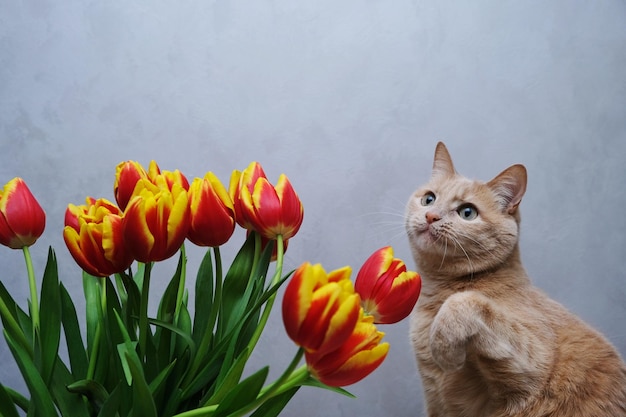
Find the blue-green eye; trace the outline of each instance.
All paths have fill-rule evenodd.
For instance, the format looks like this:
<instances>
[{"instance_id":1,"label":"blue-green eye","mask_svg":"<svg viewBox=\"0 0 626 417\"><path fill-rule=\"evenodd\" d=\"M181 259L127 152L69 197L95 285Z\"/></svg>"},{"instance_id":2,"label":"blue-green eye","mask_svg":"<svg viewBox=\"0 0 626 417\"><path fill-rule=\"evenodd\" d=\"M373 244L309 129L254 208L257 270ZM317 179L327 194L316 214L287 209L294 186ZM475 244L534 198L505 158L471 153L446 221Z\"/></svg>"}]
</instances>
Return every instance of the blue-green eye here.
<instances>
[{"instance_id":1,"label":"blue-green eye","mask_svg":"<svg viewBox=\"0 0 626 417\"><path fill-rule=\"evenodd\" d=\"M435 195L431 192L427 192L421 199L421 204L424 206L428 206L432 205L435 201L436 199Z\"/></svg>"},{"instance_id":2,"label":"blue-green eye","mask_svg":"<svg viewBox=\"0 0 626 417\"><path fill-rule=\"evenodd\" d=\"M470 204L462 204L457 210L457 212L462 219L469 221L475 219L478 215L478 211L474 205Z\"/></svg>"}]
</instances>

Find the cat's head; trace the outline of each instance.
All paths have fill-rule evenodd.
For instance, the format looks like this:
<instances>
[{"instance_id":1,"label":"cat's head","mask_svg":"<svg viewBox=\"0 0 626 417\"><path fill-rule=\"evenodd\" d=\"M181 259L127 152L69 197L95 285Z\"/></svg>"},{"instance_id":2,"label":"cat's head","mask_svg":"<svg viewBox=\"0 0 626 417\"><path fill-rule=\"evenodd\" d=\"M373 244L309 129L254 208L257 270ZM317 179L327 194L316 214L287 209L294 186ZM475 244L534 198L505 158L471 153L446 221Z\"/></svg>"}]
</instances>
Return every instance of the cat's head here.
<instances>
[{"instance_id":1,"label":"cat's head","mask_svg":"<svg viewBox=\"0 0 626 417\"><path fill-rule=\"evenodd\" d=\"M506 262L517 249L519 237L519 205L525 192L527 179L525 166L519 165L512 165L487 183L471 180L460 175L455 171L449 152L441 141L436 148L431 178L429 182L417 190L411 197L408 203L406 215L406 228L413 255L419 270L422 274L445 277L461 277L492 269Z\"/></svg>"}]
</instances>

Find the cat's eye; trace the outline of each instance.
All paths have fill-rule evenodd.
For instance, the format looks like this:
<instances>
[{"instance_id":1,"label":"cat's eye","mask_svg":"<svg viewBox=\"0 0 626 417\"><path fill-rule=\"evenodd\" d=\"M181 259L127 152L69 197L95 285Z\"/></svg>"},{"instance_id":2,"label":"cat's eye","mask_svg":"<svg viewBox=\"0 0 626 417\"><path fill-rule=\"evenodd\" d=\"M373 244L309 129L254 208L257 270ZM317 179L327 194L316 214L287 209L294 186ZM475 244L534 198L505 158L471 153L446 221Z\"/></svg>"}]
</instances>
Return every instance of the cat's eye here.
<instances>
[{"instance_id":1,"label":"cat's eye","mask_svg":"<svg viewBox=\"0 0 626 417\"><path fill-rule=\"evenodd\" d=\"M473 220L478 216L478 211L474 205L470 204L462 204L457 210L457 212L461 218L468 221Z\"/></svg>"},{"instance_id":2,"label":"cat's eye","mask_svg":"<svg viewBox=\"0 0 626 417\"><path fill-rule=\"evenodd\" d=\"M435 201L436 199L435 195L431 192L427 192L421 199L421 204L424 206L428 206L432 205Z\"/></svg>"}]
</instances>

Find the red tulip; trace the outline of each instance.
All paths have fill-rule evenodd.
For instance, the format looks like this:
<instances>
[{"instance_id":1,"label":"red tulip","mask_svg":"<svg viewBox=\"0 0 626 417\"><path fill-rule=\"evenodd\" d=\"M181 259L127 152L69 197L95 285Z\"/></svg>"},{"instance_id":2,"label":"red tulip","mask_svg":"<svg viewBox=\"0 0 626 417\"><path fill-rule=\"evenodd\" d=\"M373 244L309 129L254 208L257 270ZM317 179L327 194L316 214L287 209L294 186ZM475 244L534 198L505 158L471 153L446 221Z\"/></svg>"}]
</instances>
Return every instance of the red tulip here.
<instances>
[{"instance_id":1,"label":"red tulip","mask_svg":"<svg viewBox=\"0 0 626 417\"><path fill-rule=\"evenodd\" d=\"M233 204L230 196L225 188L213 172L208 172L204 178L196 178L192 183L189 189L190 225L187 238L196 245L214 247L222 245L232 236L235 226L235 216Z\"/></svg>"},{"instance_id":2,"label":"red tulip","mask_svg":"<svg viewBox=\"0 0 626 417\"><path fill-rule=\"evenodd\" d=\"M135 193L135 188L140 179L145 179L161 188L168 188L171 192L173 184L178 184L186 190L190 189L187 178L178 170L172 171L162 171L154 160L152 160L147 171L143 167L142 165L135 161L129 161L121 162L116 168L116 174L114 186L114 194L119 207L124 211Z\"/></svg>"},{"instance_id":3,"label":"red tulip","mask_svg":"<svg viewBox=\"0 0 626 417\"><path fill-rule=\"evenodd\" d=\"M15 249L20 249L27 246L31 246L42 234L45 228L45 213L27 186L23 179L15 177L6 184L0 194L0 244Z\"/></svg>"},{"instance_id":4,"label":"red tulip","mask_svg":"<svg viewBox=\"0 0 626 417\"><path fill-rule=\"evenodd\" d=\"M92 275L102 277L121 272L128 268L134 259L125 245L122 230L121 210L112 203L105 199L96 200L88 196L85 206L68 205L65 216L65 227L63 231L63 237L70 253L77 263L83 270Z\"/></svg>"},{"instance_id":5,"label":"red tulip","mask_svg":"<svg viewBox=\"0 0 626 417\"><path fill-rule=\"evenodd\" d=\"M174 183L169 191L166 180L162 177L156 177L156 185L146 179L141 179L137 184L134 191L134 196L130 201L124 213L122 224L125 242L136 260L145 263L167 259L176 253L186 238L190 222L188 198L187 191L179 183Z\"/></svg>"},{"instance_id":6,"label":"red tulip","mask_svg":"<svg viewBox=\"0 0 626 417\"><path fill-rule=\"evenodd\" d=\"M390 347L388 343L380 343L385 333L378 332L373 322L373 316L361 316L353 331L345 342L336 350L329 352L305 352L305 358L311 374L320 381L330 386L345 386L355 383L364 378L376 369L384 361Z\"/></svg>"},{"instance_id":7,"label":"red tulip","mask_svg":"<svg viewBox=\"0 0 626 417\"><path fill-rule=\"evenodd\" d=\"M412 310L419 296L421 289L421 278L417 272L407 271L403 261L393 257L393 249L389 247L384 247L373 253L363 265L357 275L355 282L355 291L360 295L363 308L367 314L373 315L375 323L388 324L397 322L408 316Z\"/></svg>"},{"instance_id":8,"label":"red tulip","mask_svg":"<svg viewBox=\"0 0 626 417\"><path fill-rule=\"evenodd\" d=\"M235 204L236 213L239 224L248 229L253 229L268 239L276 239L277 235L282 235L284 239L289 239L297 233L303 221L303 207L299 198L285 174L280 175L276 186L272 185L266 177L261 167L257 162L253 162L242 173L234 172L231 181L231 195Z\"/></svg>"},{"instance_id":9,"label":"red tulip","mask_svg":"<svg viewBox=\"0 0 626 417\"><path fill-rule=\"evenodd\" d=\"M283 319L287 334L295 343L309 351L315 351L321 354L337 349L349 338L353 331L360 314L359 296L354 291L350 278L351 268L345 267L331 272L327 274L320 264L314 265L305 262L295 272L285 290L282 307Z\"/></svg>"},{"instance_id":10,"label":"red tulip","mask_svg":"<svg viewBox=\"0 0 626 417\"><path fill-rule=\"evenodd\" d=\"M114 192L115 198L121 210L125 210L125 209L133 195L134 190L137 183L140 179L147 179L148 175L142 166L136 161L125 161L117 165L114 187Z\"/></svg>"}]
</instances>

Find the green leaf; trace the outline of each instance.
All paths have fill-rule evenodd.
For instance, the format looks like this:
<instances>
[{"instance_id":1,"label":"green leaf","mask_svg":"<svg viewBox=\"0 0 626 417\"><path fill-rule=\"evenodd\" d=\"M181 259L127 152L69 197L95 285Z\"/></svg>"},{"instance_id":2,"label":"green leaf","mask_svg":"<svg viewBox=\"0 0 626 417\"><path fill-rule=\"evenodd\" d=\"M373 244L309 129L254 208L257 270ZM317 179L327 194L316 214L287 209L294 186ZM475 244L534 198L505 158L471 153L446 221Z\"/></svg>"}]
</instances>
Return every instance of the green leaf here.
<instances>
[{"instance_id":1,"label":"green leaf","mask_svg":"<svg viewBox=\"0 0 626 417\"><path fill-rule=\"evenodd\" d=\"M250 417L277 417L284 408L299 389L300 387L296 386L268 400L257 409Z\"/></svg>"},{"instance_id":2,"label":"green leaf","mask_svg":"<svg viewBox=\"0 0 626 417\"><path fill-rule=\"evenodd\" d=\"M72 372L75 379L82 379L86 377L88 368L88 361L83 342L75 308L72 300L65 287L61 283L60 288L61 313L63 328L67 346L69 359Z\"/></svg>"},{"instance_id":3,"label":"green leaf","mask_svg":"<svg viewBox=\"0 0 626 417\"><path fill-rule=\"evenodd\" d=\"M245 407L247 405L256 399L265 382L270 368L266 366L245 379L230 391L220 403L213 417L227 416L231 413Z\"/></svg>"},{"instance_id":4,"label":"green leaf","mask_svg":"<svg viewBox=\"0 0 626 417\"><path fill-rule=\"evenodd\" d=\"M2 384L0 384L0 417L19 417L17 410L8 392L7 392Z\"/></svg>"},{"instance_id":5,"label":"green leaf","mask_svg":"<svg viewBox=\"0 0 626 417\"><path fill-rule=\"evenodd\" d=\"M14 357L31 395L31 399L36 411L36 416L47 417L58 416L51 396L45 383L37 371L36 367L29 355L17 343L4 329L3 331L9 347Z\"/></svg>"},{"instance_id":6,"label":"green leaf","mask_svg":"<svg viewBox=\"0 0 626 417\"><path fill-rule=\"evenodd\" d=\"M4 387L5 390L8 394L14 404L24 411L27 411L30 403L30 400L25 397L20 393L8 387Z\"/></svg>"},{"instance_id":7,"label":"green leaf","mask_svg":"<svg viewBox=\"0 0 626 417\"><path fill-rule=\"evenodd\" d=\"M125 290L126 296L122 298L122 307L124 323L130 328L133 321L133 317L139 317L139 308L141 297L139 288L133 278L126 274L120 274L115 278L119 277Z\"/></svg>"},{"instance_id":8,"label":"green leaf","mask_svg":"<svg viewBox=\"0 0 626 417\"><path fill-rule=\"evenodd\" d=\"M160 301L157 316L158 322L169 324L174 323L175 310L177 310L178 292L185 263L183 250L181 251L178 262L177 269L169 283ZM154 337L157 359L159 367L166 363L170 363L172 358L172 332L168 331L164 332L162 326L156 329Z\"/></svg>"},{"instance_id":9,"label":"green leaf","mask_svg":"<svg viewBox=\"0 0 626 417\"><path fill-rule=\"evenodd\" d=\"M27 315L21 310L3 284L0 280L0 315L3 324L3 328L6 329L19 344L30 353L32 353L32 341L29 342L21 325L18 313L21 313L22 317ZM32 337L32 330L26 333Z\"/></svg>"},{"instance_id":10,"label":"green leaf","mask_svg":"<svg viewBox=\"0 0 626 417\"><path fill-rule=\"evenodd\" d=\"M87 344L87 349L89 352L93 352L93 346L95 341L95 337L98 325L100 321L101 313L101 308L100 289L98 283L98 278L91 275L83 271L83 289L85 297Z\"/></svg>"},{"instance_id":11,"label":"green leaf","mask_svg":"<svg viewBox=\"0 0 626 417\"><path fill-rule=\"evenodd\" d=\"M121 333L125 343L118 344L117 348L128 386L132 384L132 375L127 359L128 356L133 357L137 362L141 363L137 354L136 351L137 342L131 340L129 334L126 329L122 320L117 311L114 311L114 315L120 329L120 333Z\"/></svg>"},{"instance_id":12,"label":"green leaf","mask_svg":"<svg viewBox=\"0 0 626 417\"><path fill-rule=\"evenodd\" d=\"M157 417L157 412L155 404L148 385L143 374L142 368L137 356L126 353L126 360L129 367L132 378L133 406L131 416L136 417Z\"/></svg>"},{"instance_id":13,"label":"green leaf","mask_svg":"<svg viewBox=\"0 0 626 417\"><path fill-rule=\"evenodd\" d=\"M71 384L74 380L70 372L60 359L56 364L50 388L54 401L62 416L83 417L89 417L88 408L82 397L72 393L66 389L67 385Z\"/></svg>"},{"instance_id":14,"label":"green leaf","mask_svg":"<svg viewBox=\"0 0 626 417\"><path fill-rule=\"evenodd\" d=\"M79 394L87 398L88 401L93 405L95 409L99 410L109 397L109 393L107 391L99 382L91 380L83 379L67 385L67 390L72 393Z\"/></svg>"},{"instance_id":15,"label":"green leaf","mask_svg":"<svg viewBox=\"0 0 626 417\"><path fill-rule=\"evenodd\" d=\"M150 382L149 387L151 392L154 396L160 392L165 388L168 376L169 376L176 365L176 358L174 361L168 365L165 369L162 370L159 374L154 380Z\"/></svg>"},{"instance_id":16,"label":"green leaf","mask_svg":"<svg viewBox=\"0 0 626 417\"><path fill-rule=\"evenodd\" d=\"M254 260L255 248L255 234L252 233L242 246L232 263L224 279L218 324L218 336L221 337L229 331L239 320L243 305L247 304L247 300L242 299L249 282Z\"/></svg>"},{"instance_id":17,"label":"green leaf","mask_svg":"<svg viewBox=\"0 0 626 417\"><path fill-rule=\"evenodd\" d=\"M192 380L188 385L184 386L184 390L181 395L181 399L186 399L201 391L203 391L207 388L212 387L215 389L213 382L217 377L220 371L224 356L224 352L213 352L211 356L209 357L207 362L201 370L194 375ZM207 394L213 394L210 390Z\"/></svg>"},{"instance_id":18,"label":"green leaf","mask_svg":"<svg viewBox=\"0 0 626 417\"><path fill-rule=\"evenodd\" d=\"M195 354L196 347L189 333L188 333L172 324L155 319L149 319L149 322L161 328L168 330L168 331L176 334L181 337L184 341L186 346L190 349L192 355Z\"/></svg>"},{"instance_id":19,"label":"green leaf","mask_svg":"<svg viewBox=\"0 0 626 417\"><path fill-rule=\"evenodd\" d=\"M214 405L220 403L233 388L238 384L246 364L248 357L248 350L246 349L229 368L223 366L222 369L223 377L219 377L217 382L218 386L217 389L213 395L204 405Z\"/></svg>"},{"instance_id":20,"label":"green leaf","mask_svg":"<svg viewBox=\"0 0 626 417\"><path fill-rule=\"evenodd\" d=\"M207 329L208 323L212 308L217 308L220 306L213 306L211 300L213 300L214 284L213 286L214 278L212 263L211 249L208 249L199 267L196 279L194 308L195 308L193 327L193 338L196 344L200 344L200 342L204 336L206 331L212 331L212 329Z\"/></svg>"},{"instance_id":21,"label":"green leaf","mask_svg":"<svg viewBox=\"0 0 626 417\"><path fill-rule=\"evenodd\" d=\"M114 417L119 416L118 411L121 401L120 388L119 384L111 393L102 405L98 414L97 417Z\"/></svg>"},{"instance_id":22,"label":"green leaf","mask_svg":"<svg viewBox=\"0 0 626 417\"><path fill-rule=\"evenodd\" d=\"M45 383L49 384L54 366L57 358L60 339L61 315L61 308L57 266L56 258L53 250L50 247L46 265L42 281L40 300L40 329L41 337L40 354L41 362L40 374Z\"/></svg>"},{"instance_id":23,"label":"green leaf","mask_svg":"<svg viewBox=\"0 0 626 417\"><path fill-rule=\"evenodd\" d=\"M178 292L182 274L185 263L184 254L181 250L176 270L165 291L160 302L157 317L159 320L172 323L176 309Z\"/></svg>"},{"instance_id":24,"label":"green leaf","mask_svg":"<svg viewBox=\"0 0 626 417\"><path fill-rule=\"evenodd\" d=\"M346 390L340 387L335 387L329 386L319 381L310 375L301 385L304 386L308 386L320 388L324 389L346 396L350 398L355 398L357 397Z\"/></svg>"}]
</instances>

